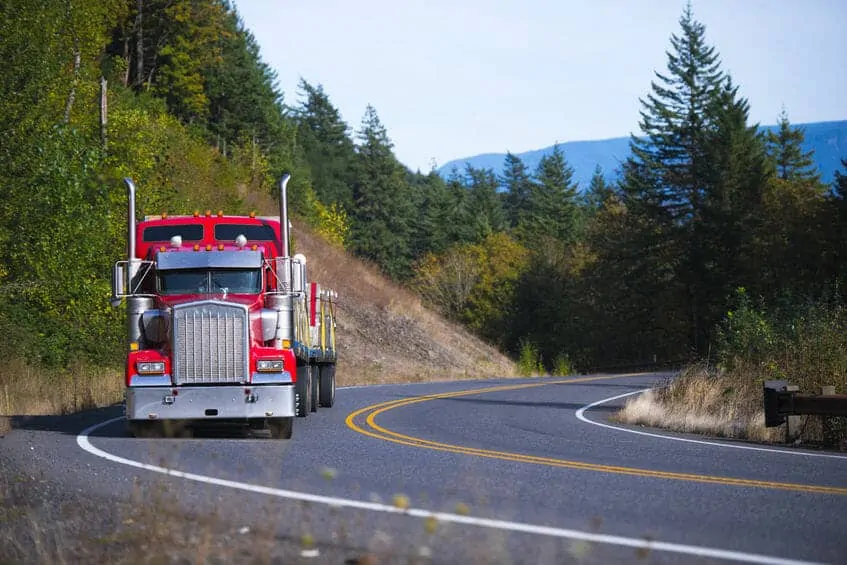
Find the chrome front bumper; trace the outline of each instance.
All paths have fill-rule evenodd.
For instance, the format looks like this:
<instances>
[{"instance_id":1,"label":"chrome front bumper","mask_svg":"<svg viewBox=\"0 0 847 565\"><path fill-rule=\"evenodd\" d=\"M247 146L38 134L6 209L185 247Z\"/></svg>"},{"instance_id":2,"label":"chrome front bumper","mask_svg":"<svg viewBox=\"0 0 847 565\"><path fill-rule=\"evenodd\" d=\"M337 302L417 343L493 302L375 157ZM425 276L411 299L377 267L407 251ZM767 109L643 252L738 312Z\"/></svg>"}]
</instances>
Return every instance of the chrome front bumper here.
<instances>
[{"instance_id":1,"label":"chrome front bumper","mask_svg":"<svg viewBox=\"0 0 847 565\"><path fill-rule=\"evenodd\" d=\"M213 419L237 419L293 417L295 413L295 394L293 384L253 386L248 385L228 386L178 387L135 387L127 388L125 394L125 413L128 420L161 420L184 419L196 420Z\"/></svg>"}]
</instances>

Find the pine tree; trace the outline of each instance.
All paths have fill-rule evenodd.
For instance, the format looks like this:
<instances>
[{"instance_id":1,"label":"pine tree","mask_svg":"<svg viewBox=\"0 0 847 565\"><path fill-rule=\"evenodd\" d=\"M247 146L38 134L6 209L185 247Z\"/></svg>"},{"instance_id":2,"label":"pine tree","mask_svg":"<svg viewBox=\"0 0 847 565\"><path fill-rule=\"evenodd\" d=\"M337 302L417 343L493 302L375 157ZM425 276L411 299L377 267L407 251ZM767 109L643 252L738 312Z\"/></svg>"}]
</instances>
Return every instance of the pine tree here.
<instances>
[{"instance_id":1,"label":"pine tree","mask_svg":"<svg viewBox=\"0 0 847 565\"><path fill-rule=\"evenodd\" d=\"M542 157L535 172L535 178L529 194L528 210L518 230L529 240L536 240L543 237L548 237L565 244L572 242L577 232L577 206L576 201L577 187L573 180L573 169L569 166L561 149L557 143L551 153Z\"/></svg>"},{"instance_id":2,"label":"pine tree","mask_svg":"<svg viewBox=\"0 0 847 565\"><path fill-rule=\"evenodd\" d=\"M602 167L598 164L595 168L589 186L583 195L583 202L592 215L601 208L602 204L613 194L613 188L607 182L603 173Z\"/></svg>"},{"instance_id":3,"label":"pine tree","mask_svg":"<svg viewBox=\"0 0 847 565\"><path fill-rule=\"evenodd\" d=\"M405 169L396 159L392 151L393 145L374 108L368 105L357 136L358 140L354 190L354 206L351 218L351 241L353 251L360 256L373 261L395 280L403 279L411 275L411 222L416 210L412 207L410 187L405 177Z\"/></svg>"},{"instance_id":4,"label":"pine tree","mask_svg":"<svg viewBox=\"0 0 847 565\"><path fill-rule=\"evenodd\" d=\"M724 315L726 298L740 285L757 291L765 268L764 258L757 247L764 219L763 194L771 173L762 136L758 132L758 124L748 124L749 104L745 98L739 96L737 87L728 75L713 108L714 122L708 145L709 172L703 179L706 187L699 215L700 221L691 226L691 238L700 244L689 247L698 251L698 258L691 258L691 265L696 259L702 280L700 285L701 315L706 333Z\"/></svg>"},{"instance_id":5,"label":"pine tree","mask_svg":"<svg viewBox=\"0 0 847 565\"><path fill-rule=\"evenodd\" d=\"M450 200L450 195L445 182L439 174L434 170L425 176L417 172L410 175L410 186L415 194L414 203L419 212L418 220L412 223L411 249L413 257L418 258L428 253L440 254L445 251L450 244L451 218L453 210Z\"/></svg>"},{"instance_id":6,"label":"pine tree","mask_svg":"<svg viewBox=\"0 0 847 565\"><path fill-rule=\"evenodd\" d=\"M504 161L503 173L500 180L506 192L506 196L504 205L509 225L513 228L519 225L524 215L527 211L532 185L532 181L526 165L519 157L508 151Z\"/></svg>"},{"instance_id":7,"label":"pine tree","mask_svg":"<svg viewBox=\"0 0 847 565\"><path fill-rule=\"evenodd\" d=\"M258 145L266 153L278 153L282 144L288 150L294 136L289 121L284 118L282 94L275 89L276 73L261 60L258 44L253 36L239 21L235 13L228 13L224 23L227 33L218 37L222 57L205 72L207 96L209 100L209 126L212 142L222 149L225 142L229 147L241 142Z\"/></svg>"},{"instance_id":8,"label":"pine tree","mask_svg":"<svg viewBox=\"0 0 847 565\"><path fill-rule=\"evenodd\" d=\"M828 200L829 217L833 218L828 223L828 233L830 264L829 280L834 280L841 290L841 299L847 302L847 158L841 160L843 171L835 171L835 179Z\"/></svg>"},{"instance_id":9,"label":"pine tree","mask_svg":"<svg viewBox=\"0 0 847 565\"><path fill-rule=\"evenodd\" d=\"M777 172L778 178L787 181L805 181L813 183L820 183L820 174L816 169L813 151L804 152L802 146L805 139L804 129L792 127L785 109L783 109L779 117L776 131L768 131L767 136L768 150Z\"/></svg>"},{"instance_id":10,"label":"pine tree","mask_svg":"<svg viewBox=\"0 0 847 565\"><path fill-rule=\"evenodd\" d=\"M474 228L475 212L471 207L470 196L464 175L454 165L447 179L446 185L448 196L449 221L447 226L447 238L449 245L470 243L476 241Z\"/></svg>"},{"instance_id":11,"label":"pine tree","mask_svg":"<svg viewBox=\"0 0 847 565\"><path fill-rule=\"evenodd\" d=\"M714 255L703 233L721 229L721 226L706 226L706 202L714 199L715 158L710 149L720 115L731 99L725 89L727 85L715 48L706 44L704 26L695 20L689 2L679 20L681 33L672 35L666 75L656 73L657 80L651 84L652 92L643 100L640 127L644 137L631 139L632 157L625 162L622 186L625 206L634 217L634 247L654 268L642 272L647 280L636 283L645 288L657 287L668 275L684 292L672 291L675 301L649 306L646 313L654 319L643 322L651 327L661 323L656 316L670 307L676 311L662 316L666 321L688 319L688 345L680 344L681 353L690 347L696 351L706 347L712 323L710 319Z\"/></svg>"},{"instance_id":12,"label":"pine tree","mask_svg":"<svg viewBox=\"0 0 847 565\"><path fill-rule=\"evenodd\" d=\"M354 145L348 134L348 126L342 119L339 112L333 105L321 85L313 86L302 78L300 83L303 99L296 113L299 126L299 138L307 162L311 170L314 189L320 201L327 205L336 203L344 208L349 215L353 213L353 197L351 172L355 157Z\"/></svg>"},{"instance_id":13,"label":"pine tree","mask_svg":"<svg viewBox=\"0 0 847 565\"><path fill-rule=\"evenodd\" d=\"M504 231L506 224L506 220L501 197L498 192L499 183L492 169L476 169L468 164L466 170L467 181L469 186L468 205L474 212L474 236L476 241L482 241L493 233Z\"/></svg>"}]
</instances>

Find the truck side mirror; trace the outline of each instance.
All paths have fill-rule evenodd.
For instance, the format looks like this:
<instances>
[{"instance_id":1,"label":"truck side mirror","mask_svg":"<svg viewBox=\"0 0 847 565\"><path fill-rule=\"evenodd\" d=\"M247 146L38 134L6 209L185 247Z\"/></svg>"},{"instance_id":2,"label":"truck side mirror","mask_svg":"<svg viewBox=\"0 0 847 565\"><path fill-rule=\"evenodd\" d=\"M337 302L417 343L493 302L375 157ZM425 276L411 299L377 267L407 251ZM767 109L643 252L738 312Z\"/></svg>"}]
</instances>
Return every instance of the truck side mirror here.
<instances>
[{"instance_id":1,"label":"truck side mirror","mask_svg":"<svg viewBox=\"0 0 847 565\"><path fill-rule=\"evenodd\" d=\"M120 263L116 263L113 268L112 277L112 296L110 300L112 306L115 307L119 306L122 300L122 297L126 295L126 290L127 286L126 281L126 272L125 265Z\"/></svg>"}]
</instances>

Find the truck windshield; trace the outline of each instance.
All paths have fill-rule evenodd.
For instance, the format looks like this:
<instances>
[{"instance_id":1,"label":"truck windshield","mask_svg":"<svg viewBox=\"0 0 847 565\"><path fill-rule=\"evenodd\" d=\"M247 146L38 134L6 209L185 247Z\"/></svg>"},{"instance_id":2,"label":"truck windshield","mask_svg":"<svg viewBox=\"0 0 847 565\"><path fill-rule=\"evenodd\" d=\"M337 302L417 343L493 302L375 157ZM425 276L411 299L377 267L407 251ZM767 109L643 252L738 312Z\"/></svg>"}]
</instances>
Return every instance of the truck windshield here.
<instances>
[{"instance_id":1,"label":"truck windshield","mask_svg":"<svg viewBox=\"0 0 847 565\"><path fill-rule=\"evenodd\" d=\"M261 269L187 269L185 270L168 270L159 272L159 292L164 295L185 294L257 294L261 292Z\"/></svg>"}]
</instances>

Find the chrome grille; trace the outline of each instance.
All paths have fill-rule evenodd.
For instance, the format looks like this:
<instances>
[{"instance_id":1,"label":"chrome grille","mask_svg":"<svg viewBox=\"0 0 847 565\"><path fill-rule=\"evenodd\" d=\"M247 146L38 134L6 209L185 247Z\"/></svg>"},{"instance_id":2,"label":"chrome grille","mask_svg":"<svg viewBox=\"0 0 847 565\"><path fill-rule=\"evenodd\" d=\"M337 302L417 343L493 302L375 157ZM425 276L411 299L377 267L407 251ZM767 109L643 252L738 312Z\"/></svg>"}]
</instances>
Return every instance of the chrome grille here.
<instances>
[{"instance_id":1,"label":"chrome grille","mask_svg":"<svg viewBox=\"0 0 847 565\"><path fill-rule=\"evenodd\" d=\"M205 302L174 306L173 327L174 376L176 384L207 384L247 382L249 370L248 335L248 312L246 306L228 303L214 302Z\"/></svg>"}]
</instances>

